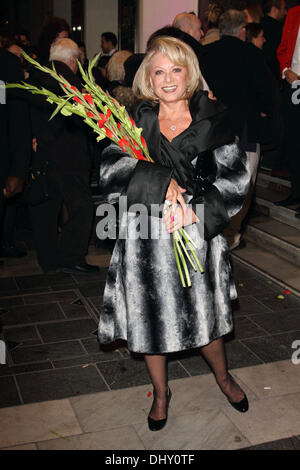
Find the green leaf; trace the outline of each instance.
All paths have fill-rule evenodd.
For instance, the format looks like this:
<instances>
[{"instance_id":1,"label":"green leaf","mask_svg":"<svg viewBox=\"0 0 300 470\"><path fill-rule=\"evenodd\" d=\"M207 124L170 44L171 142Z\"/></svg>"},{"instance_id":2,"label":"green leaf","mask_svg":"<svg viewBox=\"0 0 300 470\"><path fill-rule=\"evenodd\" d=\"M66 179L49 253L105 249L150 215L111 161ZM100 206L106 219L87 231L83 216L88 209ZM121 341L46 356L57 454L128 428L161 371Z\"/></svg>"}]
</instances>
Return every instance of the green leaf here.
<instances>
[{"instance_id":1,"label":"green leaf","mask_svg":"<svg viewBox=\"0 0 300 470\"><path fill-rule=\"evenodd\" d=\"M86 78L86 74L84 70L80 61L78 59L77 61L78 67L81 74L84 79Z\"/></svg>"},{"instance_id":2,"label":"green leaf","mask_svg":"<svg viewBox=\"0 0 300 470\"><path fill-rule=\"evenodd\" d=\"M66 99L68 100L63 100L63 98L61 104L58 104L57 107L51 116L49 120L52 120L55 115L59 112L61 112L63 115L64 113L62 111L64 107L69 100L71 98ZM67 116L71 115L72 113L70 114L65 114Z\"/></svg>"},{"instance_id":3,"label":"green leaf","mask_svg":"<svg viewBox=\"0 0 300 470\"><path fill-rule=\"evenodd\" d=\"M106 135L103 135L101 134L96 138L97 142L98 142L106 138Z\"/></svg>"},{"instance_id":4,"label":"green leaf","mask_svg":"<svg viewBox=\"0 0 300 470\"><path fill-rule=\"evenodd\" d=\"M55 110L52 114L49 120L51 121L55 116L57 114L60 112L65 104L65 102L62 103L57 105L56 109Z\"/></svg>"},{"instance_id":5,"label":"green leaf","mask_svg":"<svg viewBox=\"0 0 300 470\"><path fill-rule=\"evenodd\" d=\"M136 132L138 136L141 136L143 129L144 128L135 128L135 132Z\"/></svg>"},{"instance_id":6,"label":"green leaf","mask_svg":"<svg viewBox=\"0 0 300 470\"><path fill-rule=\"evenodd\" d=\"M88 72L89 77L92 82L94 81L93 78L92 70L95 66L99 59L99 57L103 54L100 52L91 60L93 61L89 61Z\"/></svg>"},{"instance_id":7,"label":"green leaf","mask_svg":"<svg viewBox=\"0 0 300 470\"><path fill-rule=\"evenodd\" d=\"M65 107L63 107L60 112L61 112L62 115L66 116L70 116L74 113L68 111Z\"/></svg>"}]
</instances>

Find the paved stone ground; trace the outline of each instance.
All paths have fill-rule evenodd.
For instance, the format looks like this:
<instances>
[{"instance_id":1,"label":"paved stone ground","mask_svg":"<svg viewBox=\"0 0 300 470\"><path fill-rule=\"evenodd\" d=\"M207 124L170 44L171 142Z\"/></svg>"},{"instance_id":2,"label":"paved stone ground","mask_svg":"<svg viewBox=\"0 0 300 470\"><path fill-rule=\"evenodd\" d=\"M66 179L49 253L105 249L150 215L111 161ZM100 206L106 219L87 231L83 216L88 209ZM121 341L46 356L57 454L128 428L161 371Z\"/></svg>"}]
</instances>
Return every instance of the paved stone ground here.
<instances>
[{"instance_id":1,"label":"paved stone ground","mask_svg":"<svg viewBox=\"0 0 300 470\"><path fill-rule=\"evenodd\" d=\"M98 275L72 275L61 273L46 275L41 274L0 279L0 319L3 337L8 347L7 364L0 366L0 407L50 400L107 390L112 390L147 384L149 380L141 355L130 355L124 342L100 349L96 333L107 268ZM234 273L239 293L239 300L233 303L235 332L225 338L230 369L289 359L293 353L292 342L300 338L300 299L292 295L283 294L282 289L243 265L234 262ZM209 373L210 369L197 350L169 355L169 378L173 379ZM285 299L278 299L278 295L283 295Z\"/></svg>"},{"instance_id":2,"label":"paved stone ground","mask_svg":"<svg viewBox=\"0 0 300 470\"><path fill-rule=\"evenodd\" d=\"M0 408L71 397L98 392L125 388L148 384L149 380L142 356L129 354L124 341L101 349L97 339L97 328L107 268L103 268L98 275L73 275L61 273L48 275L38 274L0 278L0 328L7 347L7 365L0 365ZM232 266L240 298L233 303L235 329L233 334L226 336L226 345L229 369L233 369L290 359L293 353L292 342L300 339L300 299L294 295L284 294L282 288L235 260ZM169 355L169 380L207 374L211 370L197 350ZM258 449L300 449L300 436L254 447ZM283 295L283 300L277 297Z\"/></svg>"}]
</instances>

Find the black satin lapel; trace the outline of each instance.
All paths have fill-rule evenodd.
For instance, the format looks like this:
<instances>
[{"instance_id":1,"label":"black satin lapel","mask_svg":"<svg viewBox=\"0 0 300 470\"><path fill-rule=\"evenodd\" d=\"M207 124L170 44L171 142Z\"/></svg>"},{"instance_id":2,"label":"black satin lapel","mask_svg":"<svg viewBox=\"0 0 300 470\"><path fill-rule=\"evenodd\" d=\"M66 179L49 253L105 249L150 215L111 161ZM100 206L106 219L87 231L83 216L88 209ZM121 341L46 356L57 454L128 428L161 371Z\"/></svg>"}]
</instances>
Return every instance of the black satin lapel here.
<instances>
[{"instance_id":1,"label":"black satin lapel","mask_svg":"<svg viewBox=\"0 0 300 470\"><path fill-rule=\"evenodd\" d=\"M158 111L158 106L154 107L150 102L144 101L137 106L135 113L134 118L138 126L143 129L142 135L145 139L147 144L150 155L154 161L161 163L165 163L162 158L160 147L161 149L161 137L158 118L157 119Z\"/></svg>"},{"instance_id":2,"label":"black satin lapel","mask_svg":"<svg viewBox=\"0 0 300 470\"><path fill-rule=\"evenodd\" d=\"M189 105L190 111L193 121L200 121L206 119L210 119L222 112L226 110L226 107L219 101L215 100L211 100L208 96L207 92L202 91L200 90L192 96Z\"/></svg>"},{"instance_id":3,"label":"black satin lapel","mask_svg":"<svg viewBox=\"0 0 300 470\"><path fill-rule=\"evenodd\" d=\"M144 101L139 104L135 113L135 120L138 126L143 128L143 135L147 143L150 154L154 161L168 167L173 168L176 181L183 187L187 189L187 194L193 194L192 176L194 169L191 163L200 153L213 150L216 148L234 141L234 137L228 128L224 114L225 112L225 107L219 103L209 99L205 92L200 91L191 98L190 107L191 113L193 120L190 126L184 131L170 142L165 137L161 135L158 118L158 105L154 106L148 101Z\"/></svg>"}]
</instances>

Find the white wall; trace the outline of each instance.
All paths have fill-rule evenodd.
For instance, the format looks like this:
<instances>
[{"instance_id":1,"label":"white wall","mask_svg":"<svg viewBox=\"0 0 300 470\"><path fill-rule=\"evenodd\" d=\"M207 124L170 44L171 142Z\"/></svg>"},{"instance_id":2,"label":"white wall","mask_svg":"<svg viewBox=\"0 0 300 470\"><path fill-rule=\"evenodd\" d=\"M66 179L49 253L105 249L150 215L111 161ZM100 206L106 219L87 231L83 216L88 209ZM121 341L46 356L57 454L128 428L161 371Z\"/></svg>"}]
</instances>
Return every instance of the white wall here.
<instances>
[{"instance_id":1,"label":"white wall","mask_svg":"<svg viewBox=\"0 0 300 470\"><path fill-rule=\"evenodd\" d=\"M118 36L118 0L85 0L85 40L88 58L92 59L94 55L100 51L101 47L100 48L101 33L106 32L112 32Z\"/></svg>"},{"instance_id":2,"label":"white wall","mask_svg":"<svg viewBox=\"0 0 300 470\"><path fill-rule=\"evenodd\" d=\"M198 0L139 0L139 23L138 27L139 31L139 37L138 46L139 52L144 52L148 38L156 30L164 26L172 24L174 18L178 13L185 12L194 11L197 15L198 11Z\"/></svg>"}]
</instances>

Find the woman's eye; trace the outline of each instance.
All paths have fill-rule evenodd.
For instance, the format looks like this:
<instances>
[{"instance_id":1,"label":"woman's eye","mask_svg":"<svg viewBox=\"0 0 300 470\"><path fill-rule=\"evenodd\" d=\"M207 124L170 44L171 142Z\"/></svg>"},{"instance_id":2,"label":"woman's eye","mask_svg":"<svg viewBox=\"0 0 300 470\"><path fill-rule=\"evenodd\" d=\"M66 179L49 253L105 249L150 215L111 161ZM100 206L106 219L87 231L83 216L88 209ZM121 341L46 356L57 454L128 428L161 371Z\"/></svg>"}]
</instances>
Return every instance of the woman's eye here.
<instances>
[{"instance_id":1,"label":"woman's eye","mask_svg":"<svg viewBox=\"0 0 300 470\"><path fill-rule=\"evenodd\" d=\"M179 67L177 67L172 70L176 73L181 72L182 69Z\"/></svg>"},{"instance_id":2,"label":"woman's eye","mask_svg":"<svg viewBox=\"0 0 300 470\"><path fill-rule=\"evenodd\" d=\"M155 75L159 75L163 73L161 70L156 70L155 73Z\"/></svg>"}]
</instances>

